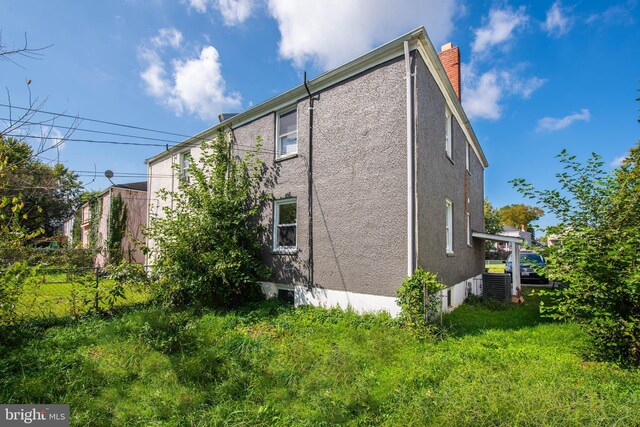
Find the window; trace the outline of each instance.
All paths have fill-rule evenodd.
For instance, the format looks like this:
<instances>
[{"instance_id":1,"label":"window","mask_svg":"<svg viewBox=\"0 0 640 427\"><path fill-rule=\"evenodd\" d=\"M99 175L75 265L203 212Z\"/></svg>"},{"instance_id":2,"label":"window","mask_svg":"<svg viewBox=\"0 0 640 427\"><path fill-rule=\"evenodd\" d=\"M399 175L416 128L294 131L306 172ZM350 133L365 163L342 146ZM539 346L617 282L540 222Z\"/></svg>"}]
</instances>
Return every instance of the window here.
<instances>
[{"instance_id":1,"label":"window","mask_svg":"<svg viewBox=\"0 0 640 427\"><path fill-rule=\"evenodd\" d=\"M278 115L277 131L276 158L296 154L298 150L297 135L297 110Z\"/></svg>"},{"instance_id":2,"label":"window","mask_svg":"<svg viewBox=\"0 0 640 427\"><path fill-rule=\"evenodd\" d=\"M189 180L189 167L192 161L192 156L190 151L187 151L180 154L180 177L188 182Z\"/></svg>"},{"instance_id":3,"label":"window","mask_svg":"<svg viewBox=\"0 0 640 427\"><path fill-rule=\"evenodd\" d=\"M453 254L453 204L450 199L446 199L446 216L445 220L446 242L446 250L447 254Z\"/></svg>"},{"instance_id":4,"label":"window","mask_svg":"<svg viewBox=\"0 0 640 427\"><path fill-rule=\"evenodd\" d=\"M452 159L452 116L451 112L449 108L445 106L445 143L446 153L449 158Z\"/></svg>"},{"instance_id":5,"label":"window","mask_svg":"<svg viewBox=\"0 0 640 427\"><path fill-rule=\"evenodd\" d=\"M466 146L466 156L465 154L466 160L466 168L467 172L470 172L470 145L467 141Z\"/></svg>"},{"instance_id":6,"label":"window","mask_svg":"<svg viewBox=\"0 0 640 427\"><path fill-rule=\"evenodd\" d=\"M466 220L467 240L467 245L471 247L472 245L472 234L470 226L470 214L468 211L466 214Z\"/></svg>"},{"instance_id":7,"label":"window","mask_svg":"<svg viewBox=\"0 0 640 427\"><path fill-rule=\"evenodd\" d=\"M297 203L296 199L283 199L274 202L274 226L273 237L274 235L273 248L276 251L292 251L296 250L296 236L297 222L296 218L297 208Z\"/></svg>"}]
</instances>

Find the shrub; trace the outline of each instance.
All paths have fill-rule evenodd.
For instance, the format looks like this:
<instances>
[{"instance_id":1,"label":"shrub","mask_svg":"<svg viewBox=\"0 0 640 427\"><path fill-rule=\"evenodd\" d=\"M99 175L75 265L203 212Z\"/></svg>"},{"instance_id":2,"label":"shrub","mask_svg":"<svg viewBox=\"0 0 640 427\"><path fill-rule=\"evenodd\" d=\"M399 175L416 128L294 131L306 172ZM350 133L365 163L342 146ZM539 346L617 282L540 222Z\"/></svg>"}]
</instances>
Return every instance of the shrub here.
<instances>
[{"instance_id":1,"label":"shrub","mask_svg":"<svg viewBox=\"0 0 640 427\"><path fill-rule=\"evenodd\" d=\"M17 262L0 272L0 325L7 325L15 323L20 318L18 303L24 289L25 285L36 281L40 269L31 267L26 262Z\"/></svg>"},{"instance_id":2,"label":"shrub","mask_svg":"<svg viewBox=\"0 0 640 427\"><path fill-rule=\"evenodd\" d=\"M201 155L199 162L191 162L188 171L188 177L181 177L178 192L163 191L159 196L165 200L173 199L173 207L163 207L163 216L151 216L147 235L154 243L152 257L155 257L155 272L160 278L157 289L160 300L172 305L197 305L232 306L261 296L259 281L268 279L270 273L261 260L261 243L260 236L263 230L258 217L266 195L260 190L265 167L258 157L261 144L259 139L256 151L248 151L242 159L234 155L231 136L221 130L213 141L205 141L200 145Z\"/></svg>"},{"instance_id":3,"label":"shrub","mask_svg":"<svg viewBox=\"0 0 640 427\"><path fill-rule=\"evenodd\" d=\"M441 309L441 298L440 291L445 288L437 279L436 275L426 271L419 267L415 270L411 276L406 278L401 286L397 291L397 302L401 309L400 321L405 326L415 330L422 335L432 334L436 331L435 318Z\"/></svg>"},{"instance_id":4,"label":"shrub","mask_svg":"<svg viewBox=\"0 0 640 427\"><path fill-rule=\"evenodd\" d=\"M611 173L604 172L601 158L594 153L584 166L564 150L559 156L565 171L557 175L561 190L538 190L523 180L514 180L515 187L526 196L537 199L558 218L559 224L546 232L561 236L561 245L550 247L547 256L547 270L551 279L564 284L555 300L542 308L545 314L556 319L577 321L586 324L591 335L595 355L601 359L614 361L624 365L640 365L640 275L638 268L640 261L640 218L637 213L640 209L640 143L631 152L620 168Z\"/></svg>"}]
</instances>

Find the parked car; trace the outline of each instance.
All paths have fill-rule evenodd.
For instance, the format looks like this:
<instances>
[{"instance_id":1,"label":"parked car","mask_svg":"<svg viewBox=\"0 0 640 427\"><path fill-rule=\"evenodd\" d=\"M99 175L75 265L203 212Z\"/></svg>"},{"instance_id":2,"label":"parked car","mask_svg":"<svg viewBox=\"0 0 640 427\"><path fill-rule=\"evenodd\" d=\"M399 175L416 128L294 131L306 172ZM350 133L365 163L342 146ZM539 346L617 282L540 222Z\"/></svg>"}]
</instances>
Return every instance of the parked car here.
<instances>
[{"instance_id":1,"label":"parked car","mask_svg":"<svg viewBox=\"0 0 640 427\"><path fill-rule=\"evenodd\" d=\"M526 251L520 253L520 267L521 283L537 283L548 284L549 282L547 277L539 273L540 270L546 268L546 264L544 258L538 253ZM505 263L504 273L512 274L513 265L512 258L512 254L510 254Z\"/></svg>"}]
</instances>

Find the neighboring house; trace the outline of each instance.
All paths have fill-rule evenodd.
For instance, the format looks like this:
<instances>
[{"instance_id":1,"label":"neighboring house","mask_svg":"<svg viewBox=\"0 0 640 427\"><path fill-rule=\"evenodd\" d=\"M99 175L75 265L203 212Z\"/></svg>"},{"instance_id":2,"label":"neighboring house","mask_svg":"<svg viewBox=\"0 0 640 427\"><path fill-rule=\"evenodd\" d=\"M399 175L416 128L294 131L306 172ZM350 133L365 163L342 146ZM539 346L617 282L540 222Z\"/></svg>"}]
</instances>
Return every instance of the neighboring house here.
<instances>
[{"instance_id":1,"label":"neighboring house","mask_svg":"<svg viewBox=\"0 0 640 427\"><path fill-rule=\"evenodd\" d=\"M523 240L526 246L530 246L534 242L532 233L525 230L525 226L523 224L520 229L515 228L510 226L504 225L502 232L497 234L510 237L515 237L519 238ZM510 247L508 243L500 242L496 244L498 251L510 251Z\"/></svg>"},{"instance_id":2,"label":"neighboring house","mask_svg":"<svg viewBox=\"0 0 640 427\"><path fill-rule=\"evenodd\" d=\"M313 102L303 84L234 116L147 160L149 181L149 215L161 214L163 203L156 199L159 189L177 190L179 170L199 156L198 141L213 137L220 128L230 128L237 147L254 146L258 135L263 138L262 158L277 176L272 203L262 217L268 231L264 236L263 259L273 271L272 281L262 286L268 295L293 295L295 303L350 307L359 311L386 310L393 314L399 313L395 295L404 278L418 266L435 273L448 288L442 295L445 310L461 303L484 270L484 243L471 235L484 230L483 203L483 175L488 163L460 102L460 50L448 43L438 55L423 28L419 28L354 60L307 82Z\"/></svg>"},{"instance_id":3,"label":"neighboring house","mask_svg":"<svg viewBox=\"0 0 640 427\"><path fill-rule=\"evenodd\" d=\"M96 246L101 249L95 260L95 265L104 266L108 261L108 255L106 249L106 240L112 231L109 227L109 216L112 211L112 204L116 197L122 198L123 204L126 208L127 212L125 229L120 244L123 259L133 263L144 264L146 258L135 241L144 241L142 231L147 219L147 182L136 182L132 183L114 185L105 190L98 196L101 201L100 208L100 219L96 223L97 227ZM79 208L81 212L79 218L81 219L80 230L81 247L88 247L90 241L91 227L91 211L89 203L85 203ZM63 229L66 236L72 242L73 218L64 224Z\"/></svg>"}]
</instances>

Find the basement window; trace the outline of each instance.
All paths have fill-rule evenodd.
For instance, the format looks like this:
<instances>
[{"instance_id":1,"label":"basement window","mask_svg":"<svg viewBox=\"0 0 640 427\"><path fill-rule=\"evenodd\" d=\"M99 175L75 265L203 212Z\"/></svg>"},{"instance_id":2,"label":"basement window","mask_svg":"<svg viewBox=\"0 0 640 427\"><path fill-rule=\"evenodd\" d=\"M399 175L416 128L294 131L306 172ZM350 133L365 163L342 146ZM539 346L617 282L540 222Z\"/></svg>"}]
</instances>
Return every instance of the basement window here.
<instances>
[{"instance_id":1,"label":"basement window","mask_svg":"<svg viewBox=\"0 0 640 427\"><path fill-rule=\"evenodd\" d=\"M298 151L297 130L297 110L295 109L279 115L278 114L277 128L276 158L279 158L296 155Z\"/></svg>"},{"instance_id":2,"label":"basement window","mask_svg":"<svg viewBox=\"0 0 640 427\"><path fill-rule=\"evenodd\" d=\"M277 252L295 252L297 249L296 237L297 231L297 200L293 198L274 201L274 211L273 250Z\"/></svg>"}]
</instances>

